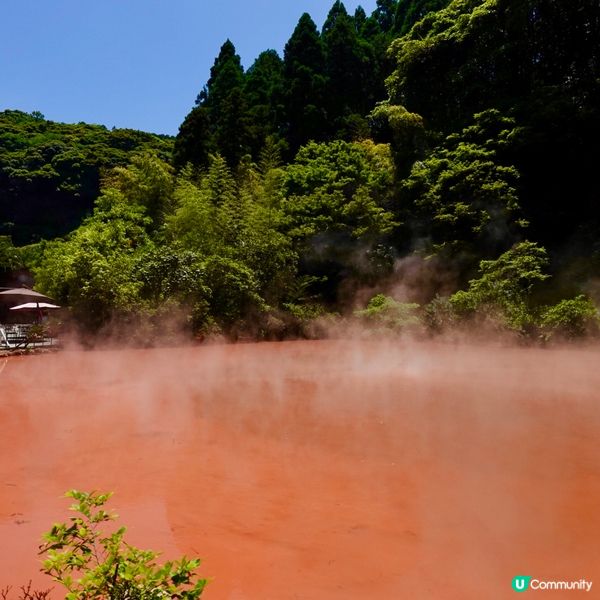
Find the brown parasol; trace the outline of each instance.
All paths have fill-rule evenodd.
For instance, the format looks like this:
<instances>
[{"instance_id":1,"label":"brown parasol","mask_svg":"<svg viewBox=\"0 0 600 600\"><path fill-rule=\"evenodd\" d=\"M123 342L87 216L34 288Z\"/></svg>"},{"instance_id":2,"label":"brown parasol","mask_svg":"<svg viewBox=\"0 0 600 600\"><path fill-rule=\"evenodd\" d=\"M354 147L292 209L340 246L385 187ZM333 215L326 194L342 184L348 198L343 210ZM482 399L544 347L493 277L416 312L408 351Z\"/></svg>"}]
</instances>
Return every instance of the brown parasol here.
<instances>
[{"instance_id":1,"label":"brown parasol","mask_svg":"<svg viewBox=\"0 0 600 600\"><path fill-rule=\"evenodd\" d=\"M0 291L0 301L5 302L8 304L21 304L29 302L49 302L53 300L45 295L25 287L21 288L13 288Z\"/></svg>"}]
</instances>

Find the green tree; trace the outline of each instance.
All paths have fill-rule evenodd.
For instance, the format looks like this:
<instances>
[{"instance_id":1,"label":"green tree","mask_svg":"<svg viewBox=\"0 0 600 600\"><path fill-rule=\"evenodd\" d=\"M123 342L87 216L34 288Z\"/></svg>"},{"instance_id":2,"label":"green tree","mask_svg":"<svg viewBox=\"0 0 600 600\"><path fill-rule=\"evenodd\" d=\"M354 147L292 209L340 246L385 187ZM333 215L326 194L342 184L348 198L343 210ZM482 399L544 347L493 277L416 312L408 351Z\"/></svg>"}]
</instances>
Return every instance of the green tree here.
<instances>
[{"instance_id":1,"label":"green tree","mask_svg":"<svg viewBox=\"0 0 600 600\"><path fill-rule=\"evenodd\" d=\"M430 13L443 9L449 4L451 0L398 0L394 17L394 32L400 36L406 35L410 30L414 24L421 20Z\"/></svg>"},{"instance_id":2,"label":"green tree","mask_svg":"<svg viewBox=\"0 0 600 600\"><path fill-rule=\"evenodd\" d=\"M173 141L166 136L158 136L133 130L119 129L110 130L98 125L56 123L18 111L0 111L0 235L11 235L14 243L19 246L65 235L80 225L84 218L90 214L101 187L101 175L112 168L129 163L133 153L149 153L158 155L163 160L169 160Z\"/></svg>"},{"instance_id":3,"label":"green tree","mask_svg":"<svg viewBox=\"0 0 600 600\"><path fill-rule=\"evenodd\" d=\"M189 163L197 167L207 167L209 160L209 156L215 149L214 141L212 136L209 110L205 107L197 106L188 114L179 128L179 131L174 144L173 157L173 164L179 170Z\"/></svg>"},{"instance_id":4,"label":"green tree","mask_svg":"<svg viewBox=\"0 0 600 600\"><path fill-rule=\"evenodd\" d=\"M411 220L411 228L424 239L430 239L429 249L456 258L461 254L474 257L489 256L507 247L527 224L520 210L517 188L519 175L516 169L503 161L505 148L518 133L514 121L503 117L496 111L489 111L475 116L473 125L464 129L460 134L452 134L424 160L416 162L401 189L402 215Z\"/></svg>"},{"instance_id":5,"label":"green tree","mask_svg":"<svg viewBox=\"0 0 600 600\"><path fill-rule=\"evenodd\" d=\"M319 232L337 230L349 232L354 238L377 237L390 231L394 225L393 217L385 208L391 197L390 185L393 179L393 166L388 146L378 146L369 141L352 143L336 141L326 144L310 143L299 151L295 161L286 168L284 183L286 191L284 205L286 213L290 215L292 226L291 235L303 237L311 236Z\"/></svg>"},{"instance_id":6,"label":"green tree","mask_svg":"<svg viewBox=\"0 0 600 600\"><path fill-rule=\"evenodd\" d=\"M197 184L182 178L175 192L178 208L169 220L167 228L170 239L205 257L214 256L231 258L250 270L257 290L271 301L276 301L284 292L295 271L296 256L291 245L291 241L284 233L285 219L279 206L281 179L274 171L279 171L277 167L268 165L267 158L263 163L264 170L261 174L251 165L247 167L248 172L236 181L223 159L215 156L209 169Z\"/></svg>"},{"instance_id":7,"label":"green tree","mask_svg":"<svg viewBox=\"0 0 600 600\"><path fill-rule=\"evenodd\" d=\"M176 246L148 247L146 252L140 254L134 269L134 278L140 281L140 297L150 301L152 306L158 306L171 300L176 300L185 305L193 306L198 303L205 303L210 297L211 291L206 281L206 275L202 264L203 256L196 252L185 250Z\"/></svg>"},{"instance_id":8,"label":"green tree","mask_svg":"<svg viewBox=\"0 0 600 600\"><path fill-rule=\"evenodd\" d=\"M600 313L591 299L583 294L571 299L564 299L553 306L547 307L543 312L540 319L543 335L546 340L554 338L565 339L575 339L582 338L587 335L597 335L600 330Z\"/></svg>"},{"instance_id":9,"label":"green tree","mask_svg":"<svg viewBox=\"0 0 600 600\"><path fill-rule=\"evenodd\" d=\"M354 24L355 30L357 34L361 35L363 28L367 18L365 11L363 7L359 5L355 10L353 17Z\"/></svg>"},{"instance_id":10,"label":"green tree","mask_svg":"<svg viewBox=\"0 0 600 600\"><path fill-rule=\"evenodd\" d=\"M197 252L204 256L229 253L237 238L237 222L240 216L239 195L235 180L224 158L215 154L211 158L210 166L199 182L194 182L190 177L190 173L182 173L175 190L176 209L167 222L166 230L167 238L182 244L184 248Z\"/></svg>"},{"instance_id":11,"label":"green tree","mask_svg":"<svg viewBox=\"0 0 600 600\"><path fill-rule=\"evenodd\" d=\"M178 337L187 331L197 336L214 331L215 319L210 310L212 291L208 282L204 263L205 257L199 253L184 249L181 244L176 242L170 245L162 245L158 247L148 247L145 252L139 253L133 271L133 277L140 283L139 292L140 299L148 306L145 326L157 324L158 330L154 332L167 339L170 333L169 328Z\"/></svg>"},{"instance_id":12,"label":"green tree","mask_svg":"<svg viewBox=\"0 0 600 600\"><path fill-rule=\"evenodd\" d=\"M198 96L196 103L201 106L206 106L210 108L217 107L226 99L233 89L241 87L243 83L243 78L244 74L240 57L236 53L235 46L228 38L221 47L219 52L210 71L210 76L208 82Z\"/></svg>"},{"instance_id":13,"label":"green tree","mask_svg":"<svg viewBox=\"0 0 600 600\"><path fill-rule=\"evenodd\" d=\"M268 50L261 53L246 73L245 84L245 92L249 109L249 117L252 141L251 145L252 155L257 158L261 149L269 136L278 136L282 134L284 114L284 100L285 90L283 74L283 62L275 50Z\"/></svg>"},{"instance_id":14,"label":"green tree","mask_svg":"<svg viewBox=\"0 0 600 600\"><path fill-rule=\"evenodd\" d=\"M152 228L156 229L162 225L167 214L171 213L173 208L173 188L174 184L173 171L169 165L153 154L133 155L130 164L126 167L116 167L111 173L106 182L110 187L120 191L127 201L143 207L145 213L151 220Z\"/></svg>"},{"instance_id":15,"label":"green tree","mask_svg":"<svg viewBox=\"0 0 600 600\"><path fill-rule=\"evenodd\" d=\"M493 107L505 110L505 94L500 94L497 84L508 87L515 83L515 74L508 73L509 64L492 64L494 53L506 52L508 31L499 25L497 12L498 0L454 0L443 10L429 14L405 36L397 38L389 48L396 61L396 67L388 82L391 101L423 116L437 127L447 132L465 124L472 114ZM466 40L471 40L473 46L469 47ZM399 12L405 6L401 2ZM412 6L406 6L407 13ZM511 70L515 65L510 61Z\"/></svg>"},{"instance_id":16,"label":"green tree","mask_svg":"<svg viewBox=\"0 0 600 600\"><path fill-rule=\"evenodd\" d=\"M236 54L235 48L231 41L227 40L222 46L210 72L210 77L205 87L199 95L197 101L198 105L209 110L210 126L215 146L231 167L237 165L243 155L249 151L250 136L248 114L248 106L245 95L244 86L244 73L239 55Z\"/></svg>"},{"instance_id":17,"label":"green tree","mask_svg":"<svg viewBox=\"0 0 600 600\"><path fill-rule=\"evenodd\" d=\"M112 494L90 493L72 490L65 495L75 501L70 509L77 514L66 523L55 523L44 536L44 542L40 548L41 553L46 555L42 570L67 589L66 600L86 600L93 598L100 600L141 600L148 599L157 600L165 597L195 600L200 597L207 583L206 579L198 578L196 572L201 560L184 558L159 565L156 561L158 554L152 551L138 549L124 541L125 527L114 529L107 526L118 516L102 508Z\"/></svg>"},{"instance_id":18,"label":"green tree","mask_svg":"<svg viewBox=\"0 0 600 600\"><path fill-rule=\"evenodd\" d=\"M240 87L232 90L220 107L220 116L216 119L215 132L215 140L217 148L231 167L236 166L244 156L251 152L252 137L247 104L243 88Z\"/></svg>"},{"instance_id":19,"label":"green tree","mask_svg":"<svg viewBox=\"0 0 600 600\"><path fill-rule=\"evenodd\" d=\"M286 92L285 98L287 131L286 136L292 155L300 146L311 140L320 140L327 129L325 102L326 86L325 63L325 53L320 35L314 22L308 14L304 12L284 49L284 77Z\"/></svg>"},{"instance_id":20,"label":"green tree","mask_svg":"<svg viewBox=\"0 0 600 600\"><path fill-rule=\"evenodd\" d=\"M223 244L217 225L217 200L205 177L199 187L184 175L178 179L174 194L176 205L176 211L167 219L166 230L168 239L176 241L182 244L184 248L198 252L203 256L220 251Z\"/></svg>"},{"instance_id":21,"label":"green tree","mask_svg":"<svg viewBox=\"0 0 600 600\"><path fill-rule=\"evenodd\" d=\"M472 114L492 107L502 109L518 106L528 111L538 94L548 101L568 93L572 101L587 105L591 100L590 92L598 88L593 74L598 72L598 47L595 41L600 31L600 7L591 0L577 0L567 3L556 0L452 0L445 9L427 14L409 34L394 41L391 50L397 60L396 69L389 83L392 100L446 128L465 123ZM443 73L450 76L438 77Z\"/></svg>"},{"instance_id":22,"label":"green tree","mask_svg":"<svg viewBox=\"0 0 600 600\"><path fill-rule=\"evenodd\" d=\"M600 213L595 197L596 162L594 150L600 128L600 114L597 108L600 95L600 50L596 41L600 36L600 5L592 0L454 0L443 9L428 14L414 25L408 34L395 40L389 50L395 61L395 69L388 82L391 101L421 115L431 128L446 133L458 131L471 121L474 114L493 109L518 120L525 133L514 147L511 161L522 174L520 196L524 212L531 224L530 234L554 251L575 241L589 248L590 236L579 224L587 222L594 231L600 223Z\"/></svg>"},{"instance_id":23,"label":"green tree","mask_svg":"<svg viewBox=\"0 0 600 600\"><path fill-rule=\"evenodd\" d=\"M374 16L377 20L382 31L387 32L391 31L394 25L394 21L398 0L377 0L376 4L377 8L374 12Z\"/></svg>"},{"instance_id":24,"label":"green tree","mask_svg":"<svg viewBox=\"0 0 600 600\"><path fill-rule=\"evenodd\" d=\"M336 1L330 11L323 27L322 34L326 60L327 94L327 107L328 115L335 137L339 137L344 128L344 120L352 115L361 116L371 107L367 104L370 98L365 92L367 81L373 66L370 61L370 48L367 43L361 40L357 34L352 19L348 14L342 2Z\"/></svg>"},{"instance_id":25,"label":"green tree","mask_svg":"<svg viewBox=\"0 0 600 600\"><path fill-rule=\"evenodd\" d=\"M13 246L10 236L0 236L0 277L5 274L22 266L22 261L18 249Z\"/></svg>"},{"instance_id":26,"label":"green tree","mask_svg":"<svg viewBox=\"0 0 600 600\"><path fill-rule=\"evenodd\" d=\"M286 168L284 178L284 197L282 207L288 222L288 235L293 238L300 257L299 275L312 277L313 285L311 291L329 301L335 301L341 281L352 279L370 284L374 274L380 272L380 252L374 250L379 246L386 244L387 238L397 225L390 211L386 209L392 196L393 166L388 146L376 145L369 141L352 143L336 141L326 144L309 143L299 151L295 161Z\"/></svg>"},{"instance_id":27,"label":"green tree","mask_svg":"<svg viewBox=\"0 0 600 600\"><path fill-rule=\"evenodd\" d=\"M88 331L98 331L116 315L131 313L138 305L140 283L133 277L138 253L143 252L150 242L147 231L151 222L143 206L129 203L121 191L109 187L98 200L94 212L67 240L52 242L46 245L40 264L34 270L37 287L64 305L70 306L74 317Z\"/></svg>"},{"instance_id":28,"label":"green tree","mask_svg":"<svg viewBox=\"0 0 600 600\"><path fill-rule=\"evenodd\" d=\"M393 154L398 177L403 178L407 176L416 160L425 156L427 145L427 134L422 117L416 113L411 113L401 106L391 105L387 102L382 102L369 115L371 129L373 136L376 141L390 144Z\"/></svg>"},{"instance_id":29,"label":"green tree","mask_svg":"<svg viewBox=\"0 0 600 600\"><path fill-rule=\"evenodd\" d=\"M470 281L468 290L456 292L450 299L450 303L460 316L469 317L477 314L493 316L510 329L524 332L536 322L536 312L531 300L534 288L550 277L543 272L549 263L545 249L532 242L526 241L517 244L495 260L484 260L480 262L479 277Z\"/></svg>"},{"instance_id":30,"label":"green tree","mask_svg":"<svg viewBox=\"0 0 600 600\"><path fill-rule=\"evenodd\" d=\"M210 283L212 292L210 300L210 306L211 312L222 327L226 330L230 329L247 317L257 315L268 308L260 294L260 285L251 269L239 261L232 258L217 256L211 256L203 263L207 279Z\"/></svg>"},{"instance_id":31,"label":"green tree","mask_svg":"<svg viewBox=\"0 0 600 600\"><path fill-rule=\"evenodd\" d=\"M240 184L239 216L234 255L252 270L258 282L261 295L271 304L277 305L287 293L288 288L293 284L298 258L291 239L286 235L287 219L281 207L282 197L282 173L275 163L269 167L266 159L263 155L262 172L252 166L249 174Z\"/></svg>"},{"instance_id":32,"label":"green tree","mask_svg":"<svg viewBox=\"0 0 600 600\"><path fill-rule=\"evenodd\" d=\"M413 303L403 303L383 294L378 294L370 299L365 309L355 311L354 315L365 322L368 326L374 326L393 331L411 330L415 330L422 324L418 314L420 308L419 304Z\"/></svg>"},{"instance_id":33,"label":"green tree","mask_svg":"<svg viewBox=\"0 0 600 600\"><path fill-rule=\"evenodd\" d=\"M365 62L362 73L363 86L360 92L364 105L363 116L375 107L376 103L385 100L388 96L385 85L385 81L392 71L393 64L387 54L388 47L392 39L392 33L388 31L383 31L375 12L371 16L359 21L355 20L356 28Z\"/></svg>"}]
</instances>

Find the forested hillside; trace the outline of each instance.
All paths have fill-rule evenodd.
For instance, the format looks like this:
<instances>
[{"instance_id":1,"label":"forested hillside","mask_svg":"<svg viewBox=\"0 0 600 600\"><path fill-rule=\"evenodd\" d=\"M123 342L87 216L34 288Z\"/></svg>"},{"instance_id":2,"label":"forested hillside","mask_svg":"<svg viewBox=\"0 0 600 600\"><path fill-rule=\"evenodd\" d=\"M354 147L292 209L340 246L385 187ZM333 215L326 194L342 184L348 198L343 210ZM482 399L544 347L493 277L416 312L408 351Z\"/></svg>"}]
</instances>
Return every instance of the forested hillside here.
<instances>
[{"instance_id":1,"label":"forested hillside","mask_svg":"<svg viewBox=\"0 0 600 600\"><path fill-rule=\"evenodd\" d=\"M101 176L115 166L126 165L132 152L151 151L170 161L173 140L133 130L116 129L111 131L102 126L85 124L69 125L45 120L41 113L28 114L18 111L8 110L0 113L0 235L12 235L15 244L21 245L66 234L76 228L91 210L99 193Z\"/></svg>"},{"instance_id":2,"label":"forested hillside","mask_svg":"<svg viewBox=\"0 0 600 600\"><path fill-rule=\"evenodd\" d=\"M52 138L45 128L59 127L23 113L6 113L2 146L0 191L3 211L25 216L9 232L16 244L67 233L58 227L48 230L34 215L45 201L71 217L63 222L71 229L97 194L93 215L65 238L19 252L4 243L5 267L24 261L34 268L39 288L73 308L73 315L89 330L98 331L116 318L158 323L163 314L176 314L192 332L249 331L256 335L303 335L316 316L355 310L355 317L377 327L434 331L475 322L533 337L576 336L597 330L600 270L600 219L595 148L600 135L600 7L595 0L379 0L372 16L358 8L352 16L338 0L320 28L304 13L282 52L264 50L246 71L230 39L224 43L170 151L170 141L135 132L113 132L82 125ZM98 195L99 173L106 173Z\"/></svg>"}]
</instances>

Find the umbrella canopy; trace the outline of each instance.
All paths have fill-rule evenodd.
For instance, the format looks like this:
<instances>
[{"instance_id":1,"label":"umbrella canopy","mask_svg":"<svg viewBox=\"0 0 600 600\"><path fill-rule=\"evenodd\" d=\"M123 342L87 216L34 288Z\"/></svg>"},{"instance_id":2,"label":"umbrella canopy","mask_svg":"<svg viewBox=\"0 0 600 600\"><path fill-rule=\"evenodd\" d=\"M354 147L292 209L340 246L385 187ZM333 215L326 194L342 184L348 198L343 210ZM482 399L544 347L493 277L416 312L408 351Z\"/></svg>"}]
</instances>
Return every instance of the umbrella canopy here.
<instances>
[{"instance_id":1,"label":"umbrella canopy","mask_svg":"<svg viewBox=\"0 0 600 600\"><path fill-rule=\"evenodd\" d=\"M21 310L42 309L58 309L62 307L54 304L43 302L29 302L16 306L10 307L10 310Z\"/></svg>"},{"instance_id":2,"label":"umbrella canopy","mask_svg":"<svg viewBox=\"0 0 600 600\"><path fill-rule=\"evenodd\" d=\"M14 288L0 291L0 301L14 302L18 302L22 303L34 301L38 302L47 301L51 301L52 299L38 292L36 292L28 288L22 287L24 288Z\"/></svg>"}]
</instances>

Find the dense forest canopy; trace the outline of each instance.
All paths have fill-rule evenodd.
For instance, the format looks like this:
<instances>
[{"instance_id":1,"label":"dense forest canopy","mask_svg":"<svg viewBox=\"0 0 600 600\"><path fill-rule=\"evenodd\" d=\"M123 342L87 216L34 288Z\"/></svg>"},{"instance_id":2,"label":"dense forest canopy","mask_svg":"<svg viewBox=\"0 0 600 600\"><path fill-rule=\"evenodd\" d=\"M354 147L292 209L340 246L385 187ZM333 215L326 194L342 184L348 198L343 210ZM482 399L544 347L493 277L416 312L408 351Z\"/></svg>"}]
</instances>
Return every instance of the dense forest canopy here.
<instances>
[{"instance_id":1,"label":"dense forest canopy","mask_svg":"<svg viewBox=\"0 0 600 600\"><path fill-rule=\"evenodd\" d=\"M231 39L225 41L174 141L129 130L108 131L98 126L57 124L12 110L0 115L0 266L5 273L24 263L34 270L39 288L73 308L73 314L87 329L98 331L116 317L150 322L168 312L196 332L250 330L255 335L298 335L315 316L352 309L367 289L374 301L356 317L399 328L416 320L433 331L449 323L487 320L525 335L581 334L597 327L600 272L600 219L595 150L600 134L600 4L593 0L380 0L370 16L360 7L352 14L337 0L321 26L303 13L281 54L267 48L246 71ZM412 284L397 285L412 264Z\"/></svg>"},{"instance_id":2,"label":"dense forest canopy","mask_svg":"<svg viewBox=\"0 0 600 600\"><path fill-rule=\"evenodd\" d=\"M529 235L547 245L591 241L599 225L595 148L600 130L600 51L597 42L600 31L600 6L593 0L560 1L554 0L486 0L455 0L445 9L428 15L405 36L395 40L389 49L396 66L387 83L391 101L423 116L429 127L445 134L458 131L473 121L473 115L492 108L513 119L520 130L504 151L521 175L519 190L523 210L531 225Z\"/></svg>"}]
</instances>

